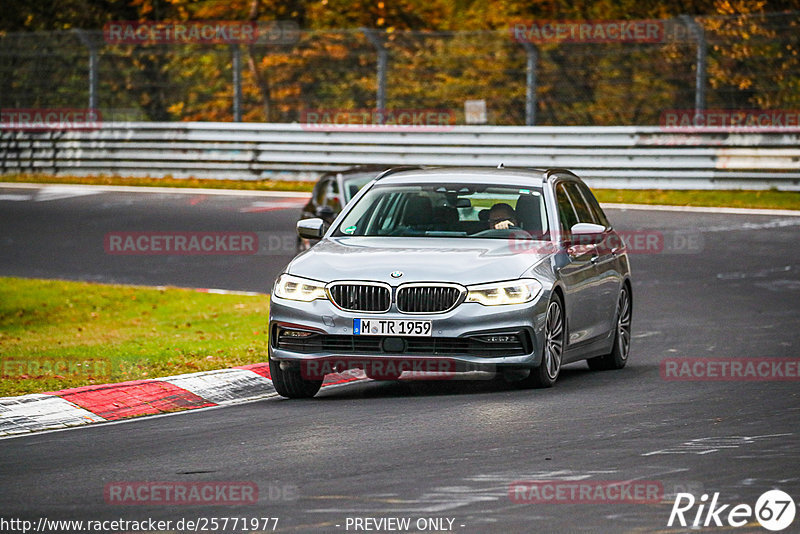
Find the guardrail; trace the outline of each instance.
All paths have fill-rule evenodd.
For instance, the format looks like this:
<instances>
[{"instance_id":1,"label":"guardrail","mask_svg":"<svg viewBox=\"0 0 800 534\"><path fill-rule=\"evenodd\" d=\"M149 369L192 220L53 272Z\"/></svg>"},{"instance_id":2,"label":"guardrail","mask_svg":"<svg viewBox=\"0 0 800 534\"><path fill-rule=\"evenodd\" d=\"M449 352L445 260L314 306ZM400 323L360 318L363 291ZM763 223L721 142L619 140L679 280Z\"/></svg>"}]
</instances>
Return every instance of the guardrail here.
<instances>
[{"instance_id":1,"label":"guardrail","mask_svg":"<svg viewBox=\"0 0 800 534\"><path fill-rule=\"evenodd\" d=\"M459 126L442 128L336 127L323 128L299 124L217 123L104 123L100 129L88 131L0 131L0 173L27 172L84 175L164 176L227 179L314 179L320 172L343 169L358 164L413 165L470 165L494 167L502 162L506 167L568 167L580 175L593 187L700 189L765 189L800 190L800 129L775 132L671 132L659 127L519 127Z\"/></svg>"}]
</instances>

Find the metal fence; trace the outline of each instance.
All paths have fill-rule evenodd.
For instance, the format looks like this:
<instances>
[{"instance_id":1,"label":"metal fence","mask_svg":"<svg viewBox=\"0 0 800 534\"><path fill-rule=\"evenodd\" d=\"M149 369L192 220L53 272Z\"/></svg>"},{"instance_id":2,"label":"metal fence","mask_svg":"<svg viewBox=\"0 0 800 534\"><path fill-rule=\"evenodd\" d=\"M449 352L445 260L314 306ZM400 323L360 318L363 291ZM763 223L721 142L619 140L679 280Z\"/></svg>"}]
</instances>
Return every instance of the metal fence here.
<instances>
[{"instance_id":1,"label":"metal fence","mask_svg":"<svg viewBox=\"0 0 800 534\"><path fill-rule=\"evenodd\" d=\"M451 109L457 124L465 124L464 103L468 100L486 101L488 125L658 125L664 109L800 109L799 12L740 17L697 17L661 21L668 34L658 42L546 42L531 46L514 40L509 29L468 32L380 32L357 29L334 31L300 31L293 43L236 45L167 44L151 45L108 44L100 30L0 35L0 108L99 108L105 121L232 121L286 123L301 122L305 109Z\"/></svg>"},{"instance_id":2,"label":"metal fence","mask_svg":"<svg viewBox=\"0 0 800 534\"><path fill-rule=\"evenodd\" d=\"M800 190L800 130L766 133L694 132L668 132L659 127L523 127L457 126L447 131L421 128L393 130L389 128L310 129L302 124L186 123L108 123L93 131L2 132L0 136L0 172L39 172L82 175L115 174L126 176L162 176L228 179L312 179L323 171L336 170L359 164L410 165L456 165L540 167L570 167L596 187L700 189L767 189Z\"/></svg>"}]
</instances>

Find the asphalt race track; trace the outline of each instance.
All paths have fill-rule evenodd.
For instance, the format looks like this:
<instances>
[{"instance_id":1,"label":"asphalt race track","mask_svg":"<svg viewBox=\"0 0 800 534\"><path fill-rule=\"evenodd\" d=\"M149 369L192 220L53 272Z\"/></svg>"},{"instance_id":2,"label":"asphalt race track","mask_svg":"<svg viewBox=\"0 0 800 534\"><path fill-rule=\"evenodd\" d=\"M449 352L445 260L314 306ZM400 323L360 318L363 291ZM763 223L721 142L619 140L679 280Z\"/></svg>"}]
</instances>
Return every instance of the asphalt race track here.
<instances>
[{"instance_id":1,"label":"asphalt race track","mask_svg":"<svg viewBox=\"0 0 800 534\"><path fill-rule=\"evenodd\" d=\"M501 380L365 382L331 388L309 402L272 399L246 404L0 440L0 506L4 517L101 520L188 519L220 517L278 517L278 532L356 532L354 518L410 518L413 528L422 517L443 520L444 532L684 532L689 528L667 527L676 491L719 496L719 504L737 505L753 506L764 491L778 488L800 501L800 388L795 381L665 381L659 364L666 358L798 358L800 334L800 217L608 210L617 229L661 234L664 246L631 256L634 278L634 334L631 361L621 372L590 372L584 363L566 367L554 389L521 391ZM299 201L261 198L123 193L106 193L46 199L23 189L0 189L0 276L50 277L139 284L212 287L264 292L291 256L292 230ZM258 254L246 256L126 256L105 253L104 235L122 231L241 231L281 237ZM126 481L248 481L259 486L259 503L245 506L122 506L105 504L105 484ZM651 481L662 489L658 502L531 503L511 498L509 490L514 481ZM710 527L703 532L765 532L752 516L744 528ZM800 517L785 532L800 532ZM696 505L685 516L690 523L698 510Z\"/></svg>"},{"instance_id":2,"label":"asphalt race track","mask_svg":"<svg viewBox=\"0 0 800 534\"><path fill-rule=\"evenodd\" d=\"M171 194L107 193L91 194L92 189L82 190L72 187L50 186L44 189L0 189L0 274L14 276L73 279L112 283L217 288L269 292L274 279L296 251L294 224L304 200L290 197L246 197L179 193ZM107 253L105 235L117 232L214 232L257 233L263 246L254 254L164 255L134 255Z\"/></svg>"}]
</instances>

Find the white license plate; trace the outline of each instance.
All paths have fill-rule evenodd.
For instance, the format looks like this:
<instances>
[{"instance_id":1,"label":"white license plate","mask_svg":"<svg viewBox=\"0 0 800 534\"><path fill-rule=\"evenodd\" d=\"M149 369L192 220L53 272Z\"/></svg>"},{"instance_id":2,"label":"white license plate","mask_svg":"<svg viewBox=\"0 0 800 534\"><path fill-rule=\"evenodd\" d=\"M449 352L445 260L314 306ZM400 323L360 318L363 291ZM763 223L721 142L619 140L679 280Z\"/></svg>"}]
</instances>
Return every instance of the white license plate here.
<instances>
[{"instance_id":1,"label":"white license plate","mask_svg":"<svg viewBox=\"0 0 800 534\"><path fill-rule=\"evenodd\" d=\"M407 320L385 319L373 319L355 318L353 325L353 335L360 335L393 336L432 336L432 321L428 320Z\"/></svg>"}]
</instances>

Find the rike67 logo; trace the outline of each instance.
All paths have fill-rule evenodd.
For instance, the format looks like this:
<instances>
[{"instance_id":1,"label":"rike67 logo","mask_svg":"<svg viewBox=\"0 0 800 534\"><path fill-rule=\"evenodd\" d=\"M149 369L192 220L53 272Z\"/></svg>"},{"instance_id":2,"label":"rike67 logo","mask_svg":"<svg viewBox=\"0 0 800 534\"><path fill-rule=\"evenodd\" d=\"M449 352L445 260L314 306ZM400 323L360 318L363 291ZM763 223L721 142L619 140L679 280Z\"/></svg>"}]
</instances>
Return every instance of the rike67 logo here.
<instances>
[{"instance_id":1,"label":"rike67 logo","mask_svg":"<svg viewBox=\"0 0 800 534\"><path fill-rule=\"evenodd\" d=\"M744 503L735 505L719 503L719 492L714 493L710 501L707 494L703 494L698 500L691 493L677 493L667 524L668 527L676 526L697 528L706 527L731 527L754 526L753 520L769 531L782 531L791 525L796 515L796 506L791 496L780 490L771 490L762 494L757 500L754 507Z\"/></svg>"}]
</instances>

